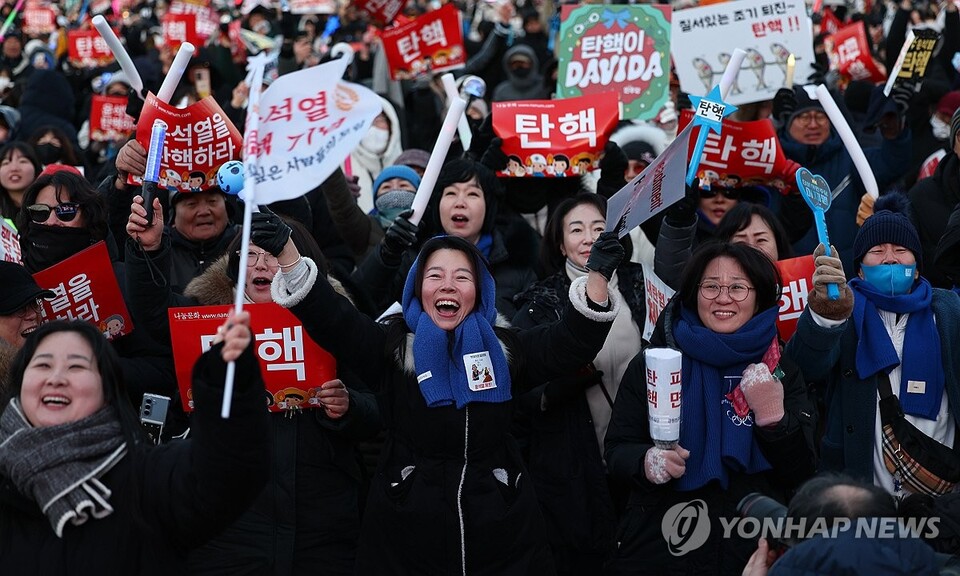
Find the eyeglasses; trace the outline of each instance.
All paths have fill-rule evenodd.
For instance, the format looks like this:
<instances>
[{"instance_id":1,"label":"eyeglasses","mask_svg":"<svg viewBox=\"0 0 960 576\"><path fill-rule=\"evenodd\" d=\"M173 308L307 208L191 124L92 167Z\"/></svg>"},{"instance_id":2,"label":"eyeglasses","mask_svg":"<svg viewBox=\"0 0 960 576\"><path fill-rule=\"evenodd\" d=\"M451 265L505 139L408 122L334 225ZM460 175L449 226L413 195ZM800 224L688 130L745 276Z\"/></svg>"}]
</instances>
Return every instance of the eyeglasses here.
<instances>
[{"instance_id":1,"label":"eyeglasses","mask_svg":"<svg viewBox=\"0 0 960 576\"><path fill-rule=\"evenodd\" d=\"M807 125L816 124L822 125L828 122L829 118L824 112L811 111L810 112L806 112L799 115L794 118L794 122L796 122Z\"/></svg>"},{"instance_id":2,"label":"eyeglasses","mask_svg":"<svg viewBox=\"0 0 960 576\"><path fill-rule=\"evenodd\" d=\"M738 200L741 195L740 189L715 186L707 189L701 188L700 191L700 198L707 199L714 198L718 194L722 194L725 198L733 200Z\"/></svg>"},{"instance_id":3,"label":"eyeglasses","mask_svg":"<svg viewBox=\"0 0 960 576\"><path fill-rule=\"evenodd\" d=\"M42 308L41 304L39 300L35 300L31 303L27 303L12 315L22 319L28 315L32 311L39 317L42 313Z\"/></svg>"},{"instance_id":4,"label":"eyeglasses","mask_svg":"<svg viewBox=\"0 0 960 576\"><path fill-rule=\"evenodd\" d=\"M31 220L36 223L44 223L49 217L52 210L55 213L58 220L65 222L69 222L74 220L79 212L81 204L73 202L60 203L55 206L51 206L44 204L34 204L26 208L28 212Z\"/></svg>"},{"instance_id":5,"label":"eyeglasses","mask_svg":"<svg viewBox=\"0 0 960 576\"><path fill-rule=\"evenodd\" d=\"M264 263L267 267L278 266L278 258L263 250L259 252L251 250L246 253L246 265L249 267L255 267L262 256ZM240 250L235 253L240 256Z\"/></svg>"},{"instance_id":6,"label":"eyeglasses","mask_svg":"<svg viewBox=\"0 0 960 576\"><path fill-rule=\"evenodd\" d=\"M699 284L699 292L701 296L708 300L716 300L725 288L728 294L731 299L737 302L743 302L754 288L742 284L722 285L715 282L705 282Z\"/></svg>"}]
</instances>

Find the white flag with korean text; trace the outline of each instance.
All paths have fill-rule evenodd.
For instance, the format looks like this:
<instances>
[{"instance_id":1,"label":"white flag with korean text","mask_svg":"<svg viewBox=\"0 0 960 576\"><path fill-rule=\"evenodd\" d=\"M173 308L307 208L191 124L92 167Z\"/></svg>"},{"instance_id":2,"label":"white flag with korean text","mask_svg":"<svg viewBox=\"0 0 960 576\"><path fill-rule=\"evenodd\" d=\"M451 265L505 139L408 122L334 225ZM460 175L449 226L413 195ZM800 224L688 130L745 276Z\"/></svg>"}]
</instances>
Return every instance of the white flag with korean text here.
<instances>
[{"instance_id":1,"label":"white flag with korean text","mask_svg":"<svg viewBox=\"0 0 960 576\"><path fill-rule=\"evenodd\" d=\"M380 98L368 88L341 80L348 63L343 57L324 64L281 76L259 98L259 120L254 133L246 135L245 169L250 172L246 177L254 179L257 204L265 204L299 197L323 182L359 143L382 108Z\"/></svg>"}]
</instances>

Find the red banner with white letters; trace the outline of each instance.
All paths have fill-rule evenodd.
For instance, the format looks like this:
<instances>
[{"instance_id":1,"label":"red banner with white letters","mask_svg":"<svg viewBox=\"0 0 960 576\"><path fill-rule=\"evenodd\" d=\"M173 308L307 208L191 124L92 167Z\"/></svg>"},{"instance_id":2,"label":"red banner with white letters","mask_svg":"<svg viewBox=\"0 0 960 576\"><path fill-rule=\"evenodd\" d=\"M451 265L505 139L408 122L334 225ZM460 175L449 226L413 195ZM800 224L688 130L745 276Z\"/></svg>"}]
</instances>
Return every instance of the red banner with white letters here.
<instances>
[{"instance_id":1,"label":"red banner with white letters","mask_svg":"<svg viewBox=\"0 0 960 576\"><path fill-rule=\"evenodd\" d=\"M93 95L91 102L91 107L89 123L90 127L90 139L94 141L116 141L126 139L136 128L136 120L126 113L127 97Z\"/></svg>"},{"instance_id":2,"label":"red banner with white letters","mask_svg":"<svg viewBox=\"0 0 960 576\"><path fill-rule=\"evenodd\" d=\"M68 61L76 67L87 68L102 66L114 61L113 53L98 32L94 29L88 30L72 30L68 32Z\"/></svg>"},{"instance_id":3,"label":"red banner with white letters","mask_svg":"<svg viewBox=\"0 0 960 576\"><path fill-rule=\"evenodd\" d=\"M353 0L352 3L356 7L358 11L367 15L372 22L383 24L388 24L394 21L395 18L403 7L405 2L402 0Z\"/></svg>"},{"instance_id":4,"label":"red banner with white letters","mask_svg":"<svg viewBox=\"0 0 960 576\"><path fill-rule=\"evenodd\" d=\"M162 26L164 43L174 51L178 50L180 45L186 41L197 47L204 45L202 39L196 30L197 24L197 15L192 13L182 13L178 14L168 13L163 17Z\"/></svg>"},{"instance_id":5,"label":"red banner with white letters","mask_svg":"<svg viewBox=\"0 0 960 576\"><path fill-rule=\"evenodd\" d=\"M406 24L394 26L385 30L382 35L382 41L393 79L407 79L428 73L437 73L464 67L466 60L466 55L459 12L453 4L446 4L441 8L425 14Z\"/></svg>"},{"instance_id":6,"label":"red banner with white letters","mask_svg":"<svg viewBox=\"0 0 960 576\"><path fill-rule=\"evenodd\" d=\"M208 97L183 109L179 109L158 100L153 93L149 93L137 124L136 140L148 150L154 119L162 119L168 125L162 158L159 183L170 191L195 192L205 190L215 184L217 169L225 162L241 158L242 140L239 132L212 97ZM142 181L142 175L131 174L127 183L139 185Z\"/></svg>"},{"instance_id":7,"label":"red banner with white letters","mask_svg":"<svg viewBox=\"0 0 960 576\"><path fill-rule=\"evenodd\" d=\"M52 33L56 28L56 13L50 6L40 6L26 8L22 13L23 33L29 36L37 36Z\"/></svg>"},{"instance_id":8,"label":"red banner with white letters","mask_svg":"<svg viewBox=\"0 0 960 576\"><path fill-rule=\"evenodd\" d=\"M253 346L261 364L261 371L267 392L265 399L269 412L320 407L318 396L321 384L336 378L336 360L310 339L299 320L288 310L274 303L246 304L244 309L250 313ZM177 381L184 410L193 411L191 375L194 364L204 350L209 349L218 329L226 319L232 305L169 308L168 314Z\"/></svg>"},{"instance_id":9,"label":"red banner with white letters","mask_svg":"<svg viewBox=\"0 0 960 576\"><path fill-rule=\"evenodd\" d=\"M772 123L768 120L740 122L724 118L721 133L710 132L703 150L697 175L703 185L716 185L731 188L760 185L770 186L784 193L794 188L796 165L785 157ZM680 115L679 126L680 131L692 121L693 111L683 110ZM688 155L692 155L695 147L695 139L691 138Z\"/></svg>"},{"instance_id":10,"label":"red banner with white letters","mask_svg":"<svg viewBox=\"0 0 960 576\"><path fill-rule=\"evenodd\" d=\"M788 341L795 331L798 319L807 305L808 295L813 288L812 276L815 268L813 257L808 255L791 259L778 261L777 265L782 279L782 286L777 323L780 337L784 341Z\"/></svg>"},{"instance_id":11,"label":"red banner with white letters","mask_svg":"<svg viewBox=\"0 0 960 576\"><path fill-rule=\"evenodd\" d=\"M17 263L21 263L21 251L18 231L11 222L5 219L0 219L0 260Z\"/></svg>"},{"instance_id":12,"label":"red banner with white letters","mask_svg":"<svg viewBox=\"0 0 960 576\"><path fill-rule=\"evenodd\" d=\"M118 284L105 243L101 241L55 265L32 275L39 287L52 290L56 296L48 300L41 300L43 320L85 320L97 326L109 341L130 333L134 327Z\"/></svg>"},{"instance_id":13,"label":"red banner with white letters","mask_svg":"<svg viewBox=\"0 0 960 576\"><path fill-rule=\"evenodd\" d=\"M507 168L496 175L503 177L564 177L580 175L596 169L605 146L619 119L619 104L617 92L606 92L589 96L555 100L540 100L497 102L492 106L494 132L503 140L502 150L508 157Z\"/></svg>"},{"instance_id":14,"label":"red banner with white letters","mask_svg":"<svg viewBox=\"0 0 960 576\"><path fill-rule=\"evenodd\" d=\"M859 21L842 28L824 40L825 46L830 56L832 68L836 69L846 80L866 80L876 83L882 82L887 79L887 74L882 65L872 57L863 22Z\"/></svg>"}]
</instances>

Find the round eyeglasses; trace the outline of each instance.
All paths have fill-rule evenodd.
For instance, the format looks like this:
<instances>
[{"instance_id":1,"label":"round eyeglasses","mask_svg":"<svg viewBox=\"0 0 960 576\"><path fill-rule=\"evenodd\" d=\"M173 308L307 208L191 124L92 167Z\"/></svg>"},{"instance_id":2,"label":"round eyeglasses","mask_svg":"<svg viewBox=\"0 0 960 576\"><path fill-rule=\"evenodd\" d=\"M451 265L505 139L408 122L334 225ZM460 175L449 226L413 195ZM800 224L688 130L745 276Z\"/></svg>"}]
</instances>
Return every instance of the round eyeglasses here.
<instances>
[{"instance_id":1,"label":"round eyeglasses","mask_svg":"<svg viewBox=\"0 0 960 576\"><path fill-rule=\"evenodd\" d=\"M708 300L716 300L725 288L728 294L731 299L737 302L743 302L754 288L741 284L724 285L714 282L704 282L699 284L699 292L701 296Z\"/></svg>"}]
</instances>

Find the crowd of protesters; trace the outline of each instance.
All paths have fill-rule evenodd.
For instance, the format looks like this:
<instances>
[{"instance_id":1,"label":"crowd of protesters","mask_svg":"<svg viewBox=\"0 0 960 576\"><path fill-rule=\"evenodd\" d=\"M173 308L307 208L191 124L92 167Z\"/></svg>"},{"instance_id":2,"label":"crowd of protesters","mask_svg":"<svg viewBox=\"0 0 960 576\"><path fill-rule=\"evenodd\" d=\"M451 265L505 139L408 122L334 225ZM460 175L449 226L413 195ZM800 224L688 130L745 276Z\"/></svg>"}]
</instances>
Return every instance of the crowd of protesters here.
<instances>
[{"instance_id":1,"label":"crowd of protesters","mask_svg":"<svg viewBox=\"0 0 960 576\"><path fill-rule=\"evenodd\" d=\"M212 2L222 24L196 52L169 102L182 107L211 95L241 133L247 112L246 58L258 48L230 33L233 21L274 47L263 88L280 76L325 63L338 42L355 49L344 78L376 91L383 108L342 167L301 197L264 206L251 220L249 250L242 252L242 200L218 187L162 194L145 207L140 187L127 181L145 172L147 152L130 134L108 141L92 139L89 118L93 95L129 97L131 114L147 91L157 92L175 57L161 30L168 0L61 5L53 32L28 35L9 1L0 10L12 22L0 43L0 215L19 238L20 262L0 262L0 569L3 574L338 574L522 575L839 573L856 553L870 559L874 574L949 573L949 555L960 555L960 13L957 2L826 3L841 23L864 21L875 63L892 70L909 29L929 28L941 33L923 80L884 92L870 82L842 77L826 56L820 12L813 12L815 72L768 101L741 107L731 120L771 122L792 173L803 166L834 185L856 172L852 155L820 102L802 85L825 84L855 133L881 190L876 200L855 176L826 213L831 247L820 242L812 213L796 188L697 181L672 205L620 239L606 228L608 199L661 155L677 133L677 113L692 106L671 70L670 99L653 121L622 121L604 147L597 172L565 178L498 178L510 161L492 127L492 102L555 98L560 4L540 0L458 1L468 58L457 87L479 78L487 88L466 107L472 144L452 143L421 221L412 221L412 207L447 109L446 92L434 75L393 81L380 37L383 27L346 0L331 14L292 14L279 4ZM316 383L315 407L267 413L249 313L231 314L192 371L192 413L181 408L168 312L172 307L231 305L239 289L248 304L272 303L289 309L308 336L336 359L336 378ZM940 530L915 542L832 540L826 548L799 542L782 562L766 538L725 536L724 523L751 492L774 498L800 517L937 516ZM82 321L44 320L41 304L55 295L31 276L104 242L135 330L111 339ZM668 347L682 352L682 425L678 444L660 445L649 433L646 358L647 347ZM66 56L66 29L89 28L94 10L112 20L145 85L141 95L118 65L80 68ZM815 266L806 305L792 336L777 331L783 284L777 261L811 255ZM678 553L665 518L693 500L702 504L709 533L696 548ZM136 418L145 394L172 398L163 433L149 436ZM649 309L645 268L677 293L660 311ZM229 362L237 363L232 414L217 415ZM409 20L439 8L440 2L407 1L400 14Z\"/></svg>"}]
</instances>

